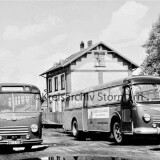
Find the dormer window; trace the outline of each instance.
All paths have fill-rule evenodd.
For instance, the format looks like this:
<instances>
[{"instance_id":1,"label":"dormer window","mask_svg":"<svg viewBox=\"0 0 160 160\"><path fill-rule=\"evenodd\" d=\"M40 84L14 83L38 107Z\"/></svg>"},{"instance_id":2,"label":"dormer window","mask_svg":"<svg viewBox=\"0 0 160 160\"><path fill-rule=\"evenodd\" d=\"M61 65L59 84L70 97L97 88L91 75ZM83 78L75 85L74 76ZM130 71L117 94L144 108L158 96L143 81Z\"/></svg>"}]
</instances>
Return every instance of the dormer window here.
<instances>
[{"instance_id":1,"label":"dormer window","mask_svg":"<svg viewBox=\"0 0 160 160\"><path fill-rule=\"evenodd\" d=\"M95 66L98 67L105 67L105 52L94 52L94 56Z\"/></svg>"}]
</instances>

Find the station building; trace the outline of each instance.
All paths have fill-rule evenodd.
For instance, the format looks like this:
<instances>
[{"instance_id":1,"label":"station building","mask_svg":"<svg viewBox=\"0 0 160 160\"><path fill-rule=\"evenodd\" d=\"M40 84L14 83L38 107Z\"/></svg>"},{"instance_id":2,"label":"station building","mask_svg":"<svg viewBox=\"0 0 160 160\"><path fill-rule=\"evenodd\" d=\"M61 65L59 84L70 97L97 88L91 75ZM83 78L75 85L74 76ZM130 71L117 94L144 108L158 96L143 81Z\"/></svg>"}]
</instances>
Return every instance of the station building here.
<instances>
[{"instance_id":1,"label":"station building","mask_svg":"<svg viewBox=\"0 0 160 160\"><path fill-rule=\"evenodd\" d=\"M112 48L103 42L99 42L93 45L91 40L87 42L87 48L82 41L80 44L80 49L78 52L71 55L64 60L57 63L49 69L40 75L46 78L46 83L48 102L47 101L48 111L48 119L57 123L61 123L63 117L64 101L64 97L72 92L86 88L92 86L105 83L111 81L122 78L132 75L132 72L139 67L139 66L127 58L123 56Z\"/></svg>"}]
</instances>

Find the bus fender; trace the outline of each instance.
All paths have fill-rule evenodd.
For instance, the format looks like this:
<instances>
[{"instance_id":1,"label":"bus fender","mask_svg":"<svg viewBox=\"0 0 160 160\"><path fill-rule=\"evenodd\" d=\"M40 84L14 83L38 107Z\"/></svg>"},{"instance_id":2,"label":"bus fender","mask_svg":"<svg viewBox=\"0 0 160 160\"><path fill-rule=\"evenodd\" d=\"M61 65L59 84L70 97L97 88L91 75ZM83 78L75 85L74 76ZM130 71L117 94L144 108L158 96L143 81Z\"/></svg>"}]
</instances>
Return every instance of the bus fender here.
<instances>
[{"instance_id":1,"label":"bus fender","mask_svg":"<svg viewBox=\"0 0 160 160\"><path fill-rule=\"evenodd\" d=\"M112 126L115 121L120 121L121 119L121 115L117 112L113 112L111 117L110 126L110 131L112 131Z\"/></svg>"},{"instance_id":2,"label":"bus fender","mask_svg":"<svg viewBox=\"0 0 160 160\"><path fill-rule=\"evenodd\" d=\"M75 120L78 124L77 118L75 116L72 118L71 125L71 131L72 129L72 125Z\"/></svg>"}]
</instances>

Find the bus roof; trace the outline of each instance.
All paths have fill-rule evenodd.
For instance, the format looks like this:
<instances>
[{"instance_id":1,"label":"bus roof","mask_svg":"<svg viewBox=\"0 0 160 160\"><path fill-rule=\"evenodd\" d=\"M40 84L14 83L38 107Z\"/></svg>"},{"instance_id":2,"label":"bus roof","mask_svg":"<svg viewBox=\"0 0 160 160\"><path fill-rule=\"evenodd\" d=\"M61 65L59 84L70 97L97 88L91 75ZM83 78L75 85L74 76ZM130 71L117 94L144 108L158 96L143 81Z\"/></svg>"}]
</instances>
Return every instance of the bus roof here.
<instances>
[{"instance_id":1,"label":"bus roof","mask_svg":"<svg viewBox=\"0 0 160 160\"><path fill-rule=\"evenodd\" d=\"M118 80L117 80L106 83L100 85L92 86L83 90L84 92L83 93L94 91L104 89L102 88L107 88L115 86L118 86L123 84L123 80L125 79L120 79Z\"/></svg>"},{"instance_id":2,"label":"bus roof","mask_svg":"<svg viewBox=\"0 0 160 160\"><path fill-rule=\"evenodd\" d=\"M115 86L122 85L123 84L123 80L125 79L120 79L118 80L117 80L110 82L99 85L97 85L85 88L85 89L78 90L71 93L70 95L74 95L81 94L93 91L100 90L101 89L110 87Z\"/></svg>"},{"instance_id":3,"label":"bus roof","mask_svg":"<svg viewBox=\"0 0 160 160\"><path fill-rule=\"evenodd\" d=\"M133 84L151 83L159 83L160 85L160 77L150 76L141 76L139 75L137 76L133 75L135 76L130 76L125 78L113 81L99 85L89 87L82 90L76 91L70 94L73 95L80 94L94 91L104 89L102 88L107 88L121 85L130 84L130 83Z\"/></svg>"},{"instance_id":4,"label":"bus roof","mask_svg":"<svg viewBox=\"0 0 160 160\"><path fill-rule=\"evenodd\" d=\"M160 83L160 77L152 76L130 76L132 77L128 77L124 79L124 84L127 83L137 84L144 83Z\"/></svg>"}]
</instances>

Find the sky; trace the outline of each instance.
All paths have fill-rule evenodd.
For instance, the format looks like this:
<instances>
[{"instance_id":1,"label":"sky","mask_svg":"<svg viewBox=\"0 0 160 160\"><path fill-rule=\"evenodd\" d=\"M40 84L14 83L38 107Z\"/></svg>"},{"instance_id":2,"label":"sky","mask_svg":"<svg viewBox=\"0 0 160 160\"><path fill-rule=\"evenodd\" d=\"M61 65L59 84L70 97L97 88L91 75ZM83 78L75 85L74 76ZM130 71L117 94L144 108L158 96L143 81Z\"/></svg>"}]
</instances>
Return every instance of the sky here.
<instances>
[{"instance_id":1,"label":"sky","mask_svg":"<svg viewBox=\"0 0 160 160\"><path fill-rule=\"evenodd\" d=\"M91 40L95 43L102 41L118 52L137 64L141 65L146 55L145 50L142 46L147 40L153 24L157 21L160 11L159 7L160 5L160 0L9 0L11 1L4 0L0 0L0 78L0 82L18 82L34 84L40 88L42 92L46 87L46 82L44 77L38 76L53 66L57 62L68 57L68 56L77 52L80 50L80 43L82 40L87 48L87 42Z\"/></svg>"}]
</instances>

